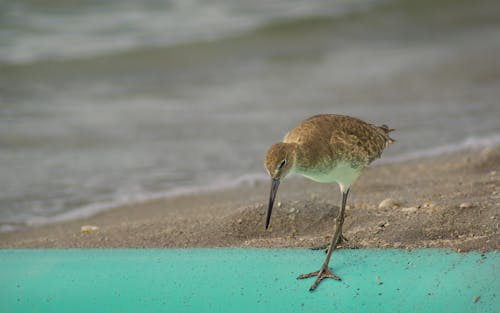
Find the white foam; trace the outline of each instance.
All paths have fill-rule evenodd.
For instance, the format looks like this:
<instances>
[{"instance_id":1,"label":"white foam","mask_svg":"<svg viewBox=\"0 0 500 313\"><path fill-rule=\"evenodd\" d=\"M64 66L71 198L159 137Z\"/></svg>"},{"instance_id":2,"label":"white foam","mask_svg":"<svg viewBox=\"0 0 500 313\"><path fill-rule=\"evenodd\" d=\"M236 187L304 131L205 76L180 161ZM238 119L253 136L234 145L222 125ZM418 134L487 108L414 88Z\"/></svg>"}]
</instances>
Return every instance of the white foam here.
<instances>
[{"instance_id":1,"label":"white foam","mask_svg":"<svg viewBox=\"0 0 500 313\"><path fill-rule=\"evenodd\" d=\"M449 144L433 147L426 149L422 149L400 154L392 157L387 158L383 158L378 162L379 164L399 162L416 159L422 158L426 158L455 152L462 150L469 149L475 149L492 147L500 145L500 134L493 134L488 136L482 137L469 137L460 142Z\"/></svg>"}]
</instances>

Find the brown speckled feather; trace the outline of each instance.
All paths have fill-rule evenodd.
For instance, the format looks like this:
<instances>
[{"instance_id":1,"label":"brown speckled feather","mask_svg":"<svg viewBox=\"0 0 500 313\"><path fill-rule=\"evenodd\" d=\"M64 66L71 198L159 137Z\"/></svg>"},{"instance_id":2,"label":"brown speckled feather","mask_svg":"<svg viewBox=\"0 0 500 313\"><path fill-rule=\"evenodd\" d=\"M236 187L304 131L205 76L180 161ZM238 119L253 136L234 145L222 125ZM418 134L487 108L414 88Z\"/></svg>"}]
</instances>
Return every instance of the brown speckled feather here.
<instances>
[{"instance_id":1,"label":"brown speckled feather","mask_svg":"<svg viewBox=\"0 0 500 313\"><path fill-rule=\"evenodd\" d=\"M302 152L308 156L302 160L308 160L309 164L299 164L299 166L309 167L313 165L320 166L320 163L327 163L332 164L333 161L344 161L349 162L354 166L365 166L380 157L381 153L387 145L395 141L389 135L390 129L386 126L377 126L352 117L340 115L328 114L314 116L304 121L285 135L283 142L288 143L298 143L302 148Z\"/></svg>"}]
</instances>

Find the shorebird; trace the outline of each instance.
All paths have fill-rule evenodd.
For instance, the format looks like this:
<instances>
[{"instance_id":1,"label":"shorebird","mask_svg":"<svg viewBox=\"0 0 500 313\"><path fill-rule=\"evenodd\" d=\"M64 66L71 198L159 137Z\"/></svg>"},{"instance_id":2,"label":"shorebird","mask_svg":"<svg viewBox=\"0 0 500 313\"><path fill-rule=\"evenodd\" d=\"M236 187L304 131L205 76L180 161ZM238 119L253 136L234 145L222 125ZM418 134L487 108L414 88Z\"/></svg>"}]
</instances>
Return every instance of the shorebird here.
<instances>
[{"instance_id":1,"label":"shorebird","mask_svg":"<svg viewBox=\"0 0 500 313\"><path fill-rule=\"evenodd\" d=\"M363 169L373 161L381 156L382 150L395 141L388 136L392 129L385 125L379 126L368 123L354 117L330 114L312 116L305 120L286 134L282 142L274 143L268 150L264 159L264 164L271 179L271 186L268 210L265 225L266 230L268 229L274 202L280 182L288 173L295 172L317 182L327 183L334 182L338 183L342 195L340 208L336 221L336 227L325 259L320 269L311 273L299 275L297 279L317 277L310 288L312 292L324 278L330 278L341 281L340 277L331 272L328 266L332 253L340 242L345 239L342 234L346 203L350 188L360 175Z\"/></svg>"}]
</instances>

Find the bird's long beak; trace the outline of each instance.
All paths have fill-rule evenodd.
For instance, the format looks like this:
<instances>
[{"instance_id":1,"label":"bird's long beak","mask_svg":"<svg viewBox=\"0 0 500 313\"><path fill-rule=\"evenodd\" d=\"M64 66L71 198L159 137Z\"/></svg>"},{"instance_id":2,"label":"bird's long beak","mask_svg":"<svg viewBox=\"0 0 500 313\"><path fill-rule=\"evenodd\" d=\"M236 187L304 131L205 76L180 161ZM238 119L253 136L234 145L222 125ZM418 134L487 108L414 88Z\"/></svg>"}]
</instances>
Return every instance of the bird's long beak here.
<instances>
[{"instance_id":1,"label":"bird's long beak","mask_svg":"<svg viewBox=\"0 0 500 313\"><path fill-rule=\"evenodd\" d=\"M280 180L278 179L274 179L273 177L271 184L271 185L268 210L267 214L265 227L267 231L269 224L270 220L273 206L275 198L280 182Z\"/></svg>"}]
</instances>

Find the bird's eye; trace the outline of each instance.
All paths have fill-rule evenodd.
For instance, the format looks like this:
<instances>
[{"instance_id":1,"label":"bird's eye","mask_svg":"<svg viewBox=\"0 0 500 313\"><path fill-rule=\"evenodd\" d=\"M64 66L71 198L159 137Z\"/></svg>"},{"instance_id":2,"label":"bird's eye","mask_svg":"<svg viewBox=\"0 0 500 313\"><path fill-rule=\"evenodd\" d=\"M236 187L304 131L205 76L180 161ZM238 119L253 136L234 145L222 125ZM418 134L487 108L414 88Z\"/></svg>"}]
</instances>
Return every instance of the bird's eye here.
<instances>
[{"instance_id":1,"label":"bird's eye","mask_svg":"<svg viewBox=\"0 0 500 313\"><path fill-rule=\"evenodd\" d=\"M280 169L284 167L286 164L286 159L285 159L280 163L279 167Z\"/></svg>"}]
</instances>

